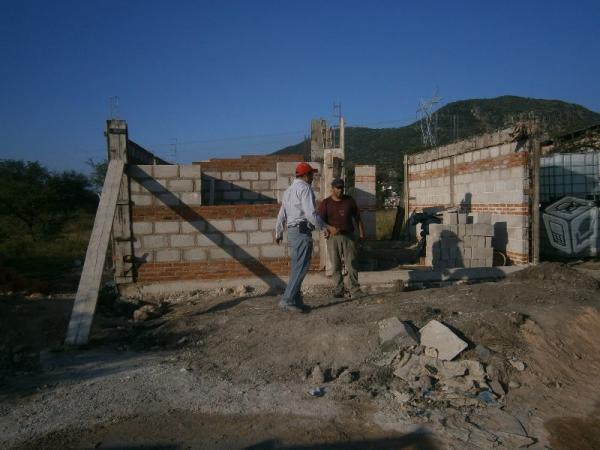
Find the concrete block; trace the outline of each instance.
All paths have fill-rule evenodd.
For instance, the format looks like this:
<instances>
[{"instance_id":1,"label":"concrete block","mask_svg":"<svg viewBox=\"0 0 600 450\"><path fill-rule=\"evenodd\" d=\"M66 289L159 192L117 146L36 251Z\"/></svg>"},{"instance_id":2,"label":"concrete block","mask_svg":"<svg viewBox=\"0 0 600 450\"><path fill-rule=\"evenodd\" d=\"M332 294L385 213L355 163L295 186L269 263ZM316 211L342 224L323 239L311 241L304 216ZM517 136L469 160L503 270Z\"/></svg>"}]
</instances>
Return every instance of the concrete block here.
<instances>
[{"instance_id":1,"label":"concrete block","mask_svg":"<svg viewBox=\"0 0 600 450\"><path fill-rule=\"evenodd\" d=\"M178 233L180 229L180 222L176 221L158 221L154 223L154 227L155 233L159 234L166 233Z\"/></svg>"},{"instance_id":2,"label":"concrete block","mask_svg":"<svg viewBox=\"0 0 600 450\"><path fill-rule=\"evenodd\" d=\"M473 259L484 260L487 258L492 258L493 256L493 250L492 248L474 247L476 248L472 248L472 257Z\"/></svg>"},{"instance_id":3,"label":"concrete block","mask_svg":"<svg viewBox=\"0 0 600 450\"><path fill-rule=\"evenodd\" d=\"M208 251L210 260L229 259L233 259L234 257L234 249L232 248L228 248L228 250L221 248L209 248Z\"/></svg>"},{"instance_id":4,"label":"concrete block","mask_svg":"<svg viewBox=\"0 0 600 450\"><path fill-rule=\"evenodd\" d=\"M379 332L379 340L381 345L384 345L393 342L406 346L419 345L419 337L417 331L408 323L400 321L397 317L390 317L378 322Z\"/></svg>"},{"instance_id":5,"label":"concrete block","mask_svg":"<svg viewBox=\"0 0 600 450\"><path fill-rule=\"evenodd\" d=\"M443 224L430 224L429 227L429 233L432 235L439 235L443 229Z\"/></svg>"},{"instance_id":6,"label":"concrete block","mask_svg":"<svg viewBox=\"0 0 600 450\"><path fill-rule=\"evenodd\" d=\"M173 180L168 180L167 187L169 191L176 192L189 192L193 191L194 184L192 180L177 179L171 179Z\"/></svg>"},{"instance_id":7,"label":"concrete block","mask_svg":"<svg viewBox=\"0 0 600 450\"><path fill-rule=\"evenodd\" d=\"M202 204L202 197L200 193L196 192L184 192L180 194L180 199L182 203L191 206L198 206Z\"/></svg>"},{"instance_id":8,"label":"concrete block","mask_svg":"<svg viewBox=\"0 0 600 450\"><path fill-rule=\"evenodd\" d=\"M458 217L456 212L443 211L443 224L446 225L451 225L458 224Z\"/></svg>"},{"instance_id":9,"label":"concrete block","mask_svg":"<svg viewBox=\"0 0 600 450\"><path fill-rule=\"evenodd\" d=\"M467 224L467 221L468 217L467 213L458 213L458 224Z\"/></svg>"},{"instance_id":10,"label":"concrete block","mask_svg":"<svg viewBox=\"0 0 600 450\"><path fill-rule=\"evenodd\" d=\"M251 189L255 191L262 191L271 189L271 183L268 181L253 181L251 184Z\"/></svg>"},{"instance_id":11,"label":"concrete block","mask_svg":"<svg viewBox=\"0 0 600 450\"><path fill-rule=\"evenodd\" d=\"M491 213L485 212L480 212L476 214L475 223L478 224L491 224L492 222L492 217Z\"/></svg>"},{"instance_id":12,"label":"concrete block","mask_svg":"<svg viewBox=\"0 0 600 450\"><path fill-rule=\"evenodd\" d=\"M253 218L251 219L235 219L234 222L234 227L236 231L257 231L258 229L258 220L257 218Z\"/></svg>"},{"instance_id":13,"label":"concrete block","mask_svg":"<svg viewBox=\"0 0 600 450\"><path fill-rule=\"evenodd\" d=\"M178 165L155 165L153 168L153 173L155 178L178 178Z\"/></svg>"},{"instance_id":14,"label":"concrete block","mask_svg":"<svg viewBox=\"0 0 600 450\"><path fill-rule=\"evenodd\" d=\"M256 200L260 197L259 193L250 191L245 191L243 192L242 193L242 199L247 200Z\"/></svg>"},{"instance_id":15,"label":"concrete block","mask_svg":"<svg viewBox=\"0 0 600 450\"><path fill-rule=\"evenodd\" d=\"M265 245L260 247L261 256L265 258L281 258L286 256L286 246L282 245Z\"/></svg>"},{"instance_id":16,"label":"concrete block","mask_svg":"<svg viewBox=\"0 0 600 450\"><path fill-rule=\"evenodd\" d=\"M153 176L152 165L127 165L127 172L130 177L137 179L152 178Z\"/></svg>"},{"instance_id":17,"label":"concrete block","mask_svg":"<svg viewBox=\"0 0 600 450\"><path fill-rule=\"evenodd\" d=\"M231 190L250 190L251 188L251 182L249 181L236 181L231 183Z\"/></svg>"},{"instance_id":18,"label":"concrete block","mask_svg":"<svg viewBox=\"0 0 600 450\"><path fill-rule=\"evenodd\" d=\"M223 241L223 235L219 233L209 233L197 235L196 241L198 246L205 247L213 247L222 245Z\"/></svg>"},{"instance_id":19,"label":"concrete block","mask_svg":"<svg viewBox=\"0 0 600 450\"><path fill-rule=\"evenodd\" d=\"M201 165L197 164L188 164L184 165L179 165L179 177L184 178L201 179Z\"/></svg>"},{"instance_id":20,"label":"concrete block","mask_svg":"<svg viewBox=\"0 0 600 450\"><path fill-rule=\"evenodd\" d=\"M493 227L491 224L487 223L477 223L473 224L473 235L480 236L493 236L494 232L493 231Z\"/></svg>"},{"instance_id":21,"label":"concrete block","mask_svg":"<svg viewBox=\"0 0 600 450\"><path fill-rule=\"evenodd\" d=\"M491 248L492 246L492 237L485 237L485 247L487 248Z\"/></svg>"},{"instance_id":22,"label":"concrete block","mask_svg":"<svg viewBox=\"0 0 600 450\"><path fill-rule=\"evenodd\" d=\"M133 234L137 236L147 234L151 234L153 233L152 222L133 222L132 226L133 230Z\"/></svg>"},{"instance_id":23,"label":"concrete block","mask_svg":"<svg viewBox=\"0 0 600 450\"><path fill-rule=\"evenodd\" d=\"M467 247L463 249L463 261L468 260L470 260L472 257L472 248L468 247Z\"/></svg>"},{"instance_id":24,"label":"concrete block","mask_svg":"<svg viewBox=\"0 0 600 450\"><path fill-rule=\"evenodd\" d=\"M166 262L181 261L181 254L180 250L176 249L166 249L164 250L157 250L156 253L155 260L158 262Z\"/></svg>"},{"instance_id":25,"label":"concrete block","mask_svg":"<svg viewBox=\"0 0 600 450\"><path fill-rule=\"evenodd\" d=\"M268 231L263 232L259 231L254 232L249 232L249 244L251 245L270 244L274 243L274 232Z\"/></svg>"},{"instance_id":26,"label":"concrete block","mask_svg":"<svg viewBox=\"0 0 600 450\"><path fill-rule=\"evenodd\" d=\"M276 172L268 171L261 171L259 174L259 178L262 180L276 180L277 178L277 174Z\"/></svg>"},{"instance_id":27,"label":"concrete block","mask_svg":"<svg viewBox=\"0 0 600 450\"><path fill-rule=\"evenodd\" d=\"M142 236L142 246L147 249L163 248L168 246L167 237L163 235L151 235L147 236Z\"/></svg>"},{"instance_id":28,"label":"concrete block","mask_svg":"<svg viewBox=\"0 0 600 450\"><path fill-rule=\"evenodd\" d=\"M197 232L203 233L206 228L206 222L203 220L198 220L194 221L187 221L181 222L181 233L199 233Z\"/></svg>"},{"instance_id":29,"label":"concrete block","mask_svg":"<svg viewBox=\"0 0 600 450\"><path fill-rule=\"evenodd\" d=\"M223 194L223 199L226 201L235 201L240 199L241 195L240 191L224 191Z\"/></svg>"},{"instance_id":30,"label":"concrete block","mask_svg":"<svg viewBox=\"0 0 600 450\"><path fill-rule=\"evenodd\" d=\"M223 239L224 245L247 245L248 237L247 233L241 232L237 232L233 233L225 233Z\"/></svg>"},{"instance_id":31,"label":"concrete block","mask_svg":"<svg viewBox=\"0 0 600 450\"><path fill-rule=\"evenodd\" d=\"M430 320L420 331L421 340L420 338L421 345L437 350L438 358L447 361L452 360L467 348L468 344L451 331L447 326L435 320Z\"/></svg>"},{"instance_id":32,"label":"concrete block","mask_svg":"<svg viewBox=\"0 0 600 450\"><path fill-rule=\"evenodd\" d=\"M135 206L148 206L152 205L152 201L153 197L151 195L133 194L131 196L131 200Z\"/></svg>"},{"instance_id":33,"label":"concrete block","mask_svg":"<svg viewBox=\"0 0 600 450\"><path fill-rule=\"evenodd\" d=\"M241 179L244 180L258 180L259 178L259 172L255 171L242 171L241 174Z\"/></svg>"},{"instance_id":34,"label":"concrete block","mask_svg":"<svg viewBox=\"0 0 600 450\"><path fill-rule=\"evenodd\" d=\"M162 203L167 206L178 206L180 203L180 199L175 194L171 193L159 193L156 198L161 203Z\"/></svg>"},{"instance_id":35,"label":"concrete block","mask_svg":"<svg viewBox=\"0 0 600 450\"><path fill-rule=\"evenodd\" d=\"M222 180L235 181L240 180L240 172L238 171L224 171L221 176Z\"/></svg>"},{"instance_id":36,"label":"concrete block","mask_svg":"<svg viewBox=\"0 0 600 450\"><path fill-rule=\"evenodd\" d=\"M206 260L207 258L207 252L205 249L197 248L193 248L191 249L187 249L183 250L183 260L190 261L199 261Z\"/></svg>"},{"instance_id":37,"label":"concrete block","mask_svg":"<svg viewBox=\"0 0 600 450\"><path fill-rule=\"evenodd\" d=\"M165 192L167 189L167 180L163 179L146 179L142 180L141 184L145 190L152 193L156 193Z\"/></svg>"},{"instance_id":38,"label":"concrete block","mask_svg":"<svg viewBox=\"0 0 600 450\"><path fill-rule=\"evenodd\" d=\"M277 219L275 218L261 218L260 221L260 230L263 231L270 231L274 230L276 225Z\"/></svg>"},{"instance_id":39,"label":"concrete block","mask_svg":"<svg viewBox=\"0 0 600 450\"><path fill-rule=\"evenodd\" d=\"M195 235L191 234L180 234L176 235L170 235L170 243L171 247L191 247L195 246Z\"/></svg>"},{"instance_id":40,"label":"concrete block","mask_svg":"<svg viewBox=\"0 0 600 450\"><path fill-rule=\"evenodd\" d=\"M234 254L236 259L240 260L259 259L260 257L260 247L238 247L234 249Z\"/></svg>"},{"instance_id":41,"label":"concrete block","mask_svg":"<svg viewBox=\"0 0 600 450\"><path fill-rule=\"evenodd\" d=\"M231 183L227 181L226 181L219 180L215 181L214 186L215 191L227 191L231 190L235 188ZM210 189L209 188L208 182L206 185L206 190Z\"/></svg>"},{"instance_id":42,"label":"concrete block","mask_svg":"<svg viewBox=\"0 0 600 450\"><path fill-rule=\"evenodd\" d=\"M486 258L485 261L485 267L492 267L493 265L493 257L489 258Z\"/></svg>"},{"instance_id":43,"label":"concrete block","mask_svg":"<svg viewBox=\"0 0 600 450\"><path fill-rule=\"evenodd\" d=\"M210 233L215 231L224 232L233 231L233 221L230 219L212 219L207 222L206 230Z\"/></svg>"}]
</instances>

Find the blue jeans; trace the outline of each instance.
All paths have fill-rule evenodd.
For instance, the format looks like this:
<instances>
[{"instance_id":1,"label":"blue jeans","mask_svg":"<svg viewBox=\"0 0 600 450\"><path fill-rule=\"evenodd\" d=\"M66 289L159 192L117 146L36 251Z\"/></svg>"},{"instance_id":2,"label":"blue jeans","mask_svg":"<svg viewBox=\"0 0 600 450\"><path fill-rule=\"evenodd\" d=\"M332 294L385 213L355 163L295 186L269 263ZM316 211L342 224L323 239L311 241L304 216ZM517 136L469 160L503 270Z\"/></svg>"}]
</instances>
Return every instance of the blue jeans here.
<instances>
[{"instance_id":1,"label":"blue jeans","mask_svg":"<svg viewBox=\"0 0 600 450\"><path fill-rule=\"evenodd\" d=\"M302 283L309 269L313 247L312 234L310 230L305 227L296 226L288 228L288 245L290 253L291 263L288 284L279 305L302 305L302 301L300 293Z\"/></svg>"}]
</instances>

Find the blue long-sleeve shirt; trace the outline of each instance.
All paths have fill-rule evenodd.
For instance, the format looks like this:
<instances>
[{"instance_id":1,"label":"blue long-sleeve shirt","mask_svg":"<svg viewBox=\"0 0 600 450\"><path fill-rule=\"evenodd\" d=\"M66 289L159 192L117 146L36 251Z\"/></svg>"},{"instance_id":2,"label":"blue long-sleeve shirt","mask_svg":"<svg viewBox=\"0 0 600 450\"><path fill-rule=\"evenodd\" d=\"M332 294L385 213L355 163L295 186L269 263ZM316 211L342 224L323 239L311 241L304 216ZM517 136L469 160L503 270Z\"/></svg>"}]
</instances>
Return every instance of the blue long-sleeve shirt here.
<instances>
[{"instance_id":1,"label":"blue long-sleeve shirt","mask_svg":"<svg viewBox=\"0 0 600 450\"><path fill-rule=\"evenodd\" d=\"M284 193L281 207L278 214L275 230L277 240L283 237L284 228L297 225L301 222L308 221L315 229L325 229L326 225L316 210L315 205L315 196L310 184L301 179L296 178Z\"/></svg>"}]
</instances>

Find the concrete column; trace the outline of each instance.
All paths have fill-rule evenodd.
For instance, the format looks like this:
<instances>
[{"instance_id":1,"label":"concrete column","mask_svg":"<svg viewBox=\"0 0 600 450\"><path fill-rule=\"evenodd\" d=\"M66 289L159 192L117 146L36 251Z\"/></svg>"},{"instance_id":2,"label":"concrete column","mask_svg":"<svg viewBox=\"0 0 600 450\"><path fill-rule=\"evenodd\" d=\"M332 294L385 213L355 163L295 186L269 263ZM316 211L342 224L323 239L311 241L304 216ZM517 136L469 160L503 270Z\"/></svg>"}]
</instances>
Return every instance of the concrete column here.
<instances>
[{"instance_id":1,"label":"concrete column","mask_svg":"<svg viewBox=\"0 0 600 450\"><path fill-rule=\"evenodd\" d=\"M364 165L357 165L355 168L355 198L361 214L361 218L365 227L366 239L376 239L376 166Z\"/></svg>"}]
</instances>

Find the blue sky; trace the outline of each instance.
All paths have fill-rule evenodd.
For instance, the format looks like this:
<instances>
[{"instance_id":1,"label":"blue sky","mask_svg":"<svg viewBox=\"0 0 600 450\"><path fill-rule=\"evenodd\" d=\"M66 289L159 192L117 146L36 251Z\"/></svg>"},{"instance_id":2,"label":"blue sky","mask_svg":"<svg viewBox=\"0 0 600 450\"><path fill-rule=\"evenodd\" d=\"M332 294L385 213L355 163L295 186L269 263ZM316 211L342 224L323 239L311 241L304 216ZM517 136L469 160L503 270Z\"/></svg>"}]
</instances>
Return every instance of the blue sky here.
<instances>
[{"instance_id":1,"label":"blue sky","mask_svg":"<svg viewBox=\"0 0 600 450\"><path fill-rule=\"evenodd\" d=\"M116 1L1 1L0 28L0 158L36 159L53 169L87 170L85 160L105 158L104 124L109 115L109 97L118 96L118 116L128 121L131 139L167 158L176 139L178 162L269 152L297 142L309 133L310 118L320 117L333 120L333 102L340 102L348 124L381 127L406 125L414 120L419 99L429 97L437 86L444 102L509 94L570 101L600 112L600 40L598 36L600 5L598 1L409 2L397 1Z\"/></svg>"}]
</instances>

